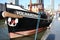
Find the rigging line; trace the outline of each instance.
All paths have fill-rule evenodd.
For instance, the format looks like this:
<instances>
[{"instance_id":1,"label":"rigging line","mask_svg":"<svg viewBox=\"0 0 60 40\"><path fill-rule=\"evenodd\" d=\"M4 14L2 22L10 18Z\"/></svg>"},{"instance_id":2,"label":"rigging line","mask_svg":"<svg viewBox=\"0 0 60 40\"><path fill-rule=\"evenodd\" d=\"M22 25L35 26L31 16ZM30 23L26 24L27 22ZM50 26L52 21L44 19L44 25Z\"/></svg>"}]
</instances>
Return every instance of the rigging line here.
<instances>
[{"instance_id":1,"label":"rigging line","mask_svg":"<svg viewBox=\"0 0 60 40\"><path fill-rule=\"evenodd\" d=\"M37 24L36 29L35 37L34 40L38 39L37 38L38 31L40 19L40 16L41 12L38 12L39 15L38 16Z\"/></svg>"},{"instance_id":2,"label":"rigging line","mask_svg":"<svg viewBox=\"0 0 60 40\"><path fill-rule=\"evenodd\" d=\"M50 20L54 17L52 17L48 19L40 18L40 20Z\"/></svg>"}]
</instances>

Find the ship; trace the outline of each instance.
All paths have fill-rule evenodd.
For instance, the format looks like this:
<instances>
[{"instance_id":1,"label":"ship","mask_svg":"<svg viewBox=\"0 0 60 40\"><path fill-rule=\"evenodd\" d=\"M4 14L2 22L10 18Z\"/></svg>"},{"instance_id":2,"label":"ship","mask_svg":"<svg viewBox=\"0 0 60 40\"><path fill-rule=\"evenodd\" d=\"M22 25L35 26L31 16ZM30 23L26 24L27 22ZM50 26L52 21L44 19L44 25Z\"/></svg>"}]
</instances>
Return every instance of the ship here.
<instances>
[{"instance_id":1,"label":"ship","mask_svg":"<svg viewBox=\"0 0 60 40\"><path fill-rule=\"evenodd\" d=\"M40 3L40 4L31 4L29 5L30 10L26 10L27 9L21 8L20 6L17 5L14 5L14 4L7 4L6 2L5 6L6 6L6 10L7 12L16 13L17 15L20 15L23 16L23 18L8 18L6 19L7 20L8 30L10 34L12 33L13 35L15 32L16 34L28 35L28 34L23 34L24 32L29 32L30 31L31 32L32 31L32 34L33 34L33 31L35 33L36 26L38 25L37 22L38 22L38 20L39 20L39 27L38 27L39 32L42 31L43 29L46 29L51 23L53 19L53 17L49 16L44 12L44 4ZM32 9L32 6L36 6L39 5L40 6L40 8L39 7L37 12L35 12L31 10ZM39 16L39 17L38 17ZM40 20L39 19L40 19Z\"/></svg>"}]
</instances>

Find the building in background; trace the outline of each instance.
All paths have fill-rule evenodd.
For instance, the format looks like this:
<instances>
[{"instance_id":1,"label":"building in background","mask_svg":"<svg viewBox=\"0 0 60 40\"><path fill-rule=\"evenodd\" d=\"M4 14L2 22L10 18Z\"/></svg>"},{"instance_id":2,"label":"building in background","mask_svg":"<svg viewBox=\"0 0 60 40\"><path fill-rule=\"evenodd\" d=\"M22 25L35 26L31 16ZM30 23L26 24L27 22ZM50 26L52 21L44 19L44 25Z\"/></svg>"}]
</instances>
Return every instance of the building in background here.
<instances>
[{"instance_id":1,"label":"building in background","mask_svg":"<svg viewBox=\"0 0 60 40\"><path fill-rule=\"evenodd\" d=\"M60 18L60 15L60 4L58 4L58 9L56 10L56 14L58 14ZM60 20L60 19L59 17L58 19Z\"/></svg>"},{"instance_id":2,"label":"building in background","mask_svg":"<svg viewBox=\"0 0 60 40\"><path fill-rule=\"evenodd\" d=\"M19 0L9 0L8 4L9 3L12 3L16 5L19 5ZM5 4L0 3L0 11L5 11ZM22 4L21 7L23 7Z\"/></svg>"},{"instance_id":3,"label":"building in background","mask_svg":"<svg viewBox=\"0 0 60 40\"><path fill-rule=\"evenodd\" d=\"M55 12L54 7L54 0L50 0L51 7L51 11L53 15L54 14L54 10Z\"/></svg>"},{"instance_id":4,"label":"building in background","mask_svg":"<svg viewBox=\"0 0 60 40\"><path fill-rule=\"evenodd\" d=\"M58 9L56 10L60 11L60 4L58 4Z\"/></svg>"},{"instance_id":5,"label":"building in background","mask_svg":"<svg viewBox=\"0 0 60 40\"><path fill-rule=\"evenodd\" d=\"M54 10L54 0L50 0L51 6L51 10Z\"/></svg>"},{"instance_id":6,"label":"building in background","mask_svg":"<svg viewBox=\"0 0 60 40\"><path fill-rule=\"evenodd\" d=\"M0 11L5 11L5 5L1 3L0 4Z\"/></svg>"}]
</instances>

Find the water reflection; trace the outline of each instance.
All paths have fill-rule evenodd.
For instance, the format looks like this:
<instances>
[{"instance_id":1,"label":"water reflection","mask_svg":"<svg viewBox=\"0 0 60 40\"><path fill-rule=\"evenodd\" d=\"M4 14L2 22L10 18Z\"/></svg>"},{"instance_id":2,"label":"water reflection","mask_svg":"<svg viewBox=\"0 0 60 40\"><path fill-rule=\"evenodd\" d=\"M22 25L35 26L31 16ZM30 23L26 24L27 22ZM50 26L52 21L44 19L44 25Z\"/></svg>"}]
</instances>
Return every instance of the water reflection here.
<instances>
[{"instance_id":1,"label":"water reflection","mask_svg":"<svg viewBox=\"0 0 60 40\"><path fill-rule=\"evenodd\" d=\"M53 19L52 23L51 23L50 30L49 31L47 31L47 34L46 33L44 37L43 40L59 40L60 39L60 20L58 20L59 17L57 13L56 18ZM48 35L47 34L48 34ZM47 35L47 36L46 36Z\"/></svg>"},{"instance_id":2,"label":"water reflection","mask_svg":"<svg viewBox=\"0 0 60 40\"><path fill-rule=\"evenodd\" d=\"M55 34L49 34L46 40L55 40Z\"/></svg>"},{"instance_id":3,"label":"water reflection","mask_svg":"<svg viewBox=\"0 0 60 40\"><path fill-rule=\"evenodd\" d=\"M9 40L10 38L9 39L8 28L7 25L4 24L4 22L2 22L2 24L0 24L0 40ZM3 24L3 25L2 24Z\"/></svg>"}]
</instances>

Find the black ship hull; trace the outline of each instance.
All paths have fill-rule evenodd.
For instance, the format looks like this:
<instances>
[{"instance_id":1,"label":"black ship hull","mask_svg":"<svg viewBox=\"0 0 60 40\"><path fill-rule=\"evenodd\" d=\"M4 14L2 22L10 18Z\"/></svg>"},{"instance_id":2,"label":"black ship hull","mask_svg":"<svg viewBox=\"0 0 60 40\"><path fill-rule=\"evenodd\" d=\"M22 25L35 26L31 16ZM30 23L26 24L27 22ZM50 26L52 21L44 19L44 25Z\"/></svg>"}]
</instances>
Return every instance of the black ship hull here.
<instances>
[{"instance_id":1,"label":"black ship hull","mask_svg":"<svg viewBox=\"0 0 60 40\"><path fill-rule=\"evenodd\" d=\"M15 27L10 26L8 25L9 32L15 32L24 31L36 29L37 23L37 19L27 18L24 17L24 18L19 19L19 21ZM49 20L40 20L39 24L39 28L46 27L48 27L52 21L52 18L51 20L47 21Z\"/></svg>"},{"instance_id":2,"label":"black ship hull","mask_svg":"<svg viewBox=\"0 0 60 40\"><path fill-rule=\"evenodd\" d=\"M8 6L7 4L6 11L13 13L18 13L18 15L20 15L25 16L23 18L19 18L18 20L18 24L17 22L16 26L9 26L11 25L7 24L8 26L9 33L10 32L15 32L24 31L36 29L38 17L39 14L37 13L26 11L23 9L17 6L13 5L12 4L13 8L10 7L10 3ZM48 17L43 11L42 13L40 12L41 13L40 16L39 28L44 27L48 27L52 21L52 19L47 20L48 19ZM11 18L11 20L14 20L16 18ZM7 23L10 23L8 21L7 21ZM19 8L21 9L16 9ZM8 18L6 19L8 20ZM43 19L47 19L45 20ZM18 8L15 8L16 7ZM42 19L41 20L41 18L42 18Z\"/></svg>"}]
</instances>

